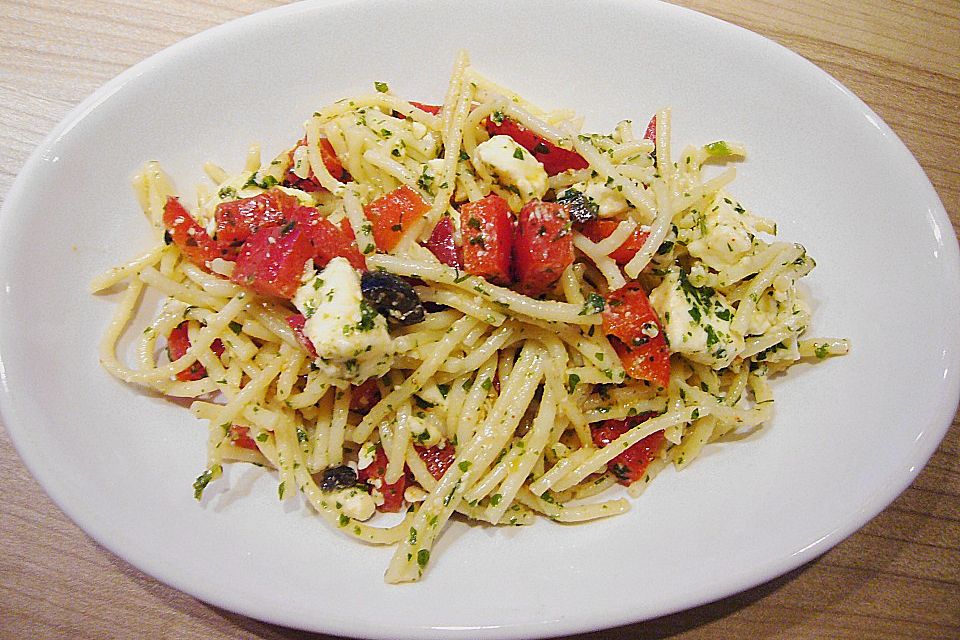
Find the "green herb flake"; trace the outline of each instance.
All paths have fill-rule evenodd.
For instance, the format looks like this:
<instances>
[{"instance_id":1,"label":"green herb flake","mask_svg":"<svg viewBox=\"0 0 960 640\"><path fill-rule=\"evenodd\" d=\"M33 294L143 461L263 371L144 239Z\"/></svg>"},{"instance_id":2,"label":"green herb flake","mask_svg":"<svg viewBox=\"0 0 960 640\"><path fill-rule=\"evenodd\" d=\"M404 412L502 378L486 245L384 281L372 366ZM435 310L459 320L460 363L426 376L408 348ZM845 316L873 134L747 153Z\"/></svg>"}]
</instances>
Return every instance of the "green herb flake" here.
<instances>
[{"instance_id":1,"label":"green herb flake","mask_svg":"<svg viewBox=\"0 0 960 640\"><path fill-rule=\"evenodd\" d=\"M580 381L580 377L576 374L571 373L568 377L567 388L568 394L573 394Z\"/></svg>"},{"instance_id":2,"label":"green herb flake","mask_svg":"<svg viewBox=\"0 0 960 640\"><path fill-rule=\"evenodd\" d=\"M727 142L722 140L709 143L704 146L704 150L712 157L723 157L732 155L732 151Z\"/></svg>"},{"instance_id":3,"label":"green herb flake","mask_svg":"<svg viewBox=\"0 0 960 640\"><path fill-rule=\"evenodd\" d=\"M378 81L375 81L374 84L375 90L380 93L386 93L389 91L389 87L387 83Z\"/></svg>"},{"instance_id":4,"label":"green herb flake","mask_svg":"<svg viewBox=\"0 0 960 640\"><path fill-rule=\"evenodd\" d=\"M193 484L194 492L194 496L196 500L200 500L204 490L212 480L216 479L222 474L222 466L218 464L208 469L207 469L199 476L197 478Z\"/></svg>"},{"instance_id":5,"label":"green herb flake","mask_svg":"<svg viewBox=\"0 0 960 640\"><path fill-rule=\"evenodd\" d=\"M417 564L421 569L425 568L429 561L430 557L430 551L426 549L420 549L417 554Z\"/></svg>"},{"instance_id":6,"label":"green herb flake","mask_svg":"<svg viewBox=\"0 0 960 640\"><path fill-rule=\"evenodd\" d=\"M586 297L582 310L578 315L584 316L585 315L590 315L603 312L605 306L605 302L603 297L596 293L592 292Z\"/></svg>"}]
</instances>

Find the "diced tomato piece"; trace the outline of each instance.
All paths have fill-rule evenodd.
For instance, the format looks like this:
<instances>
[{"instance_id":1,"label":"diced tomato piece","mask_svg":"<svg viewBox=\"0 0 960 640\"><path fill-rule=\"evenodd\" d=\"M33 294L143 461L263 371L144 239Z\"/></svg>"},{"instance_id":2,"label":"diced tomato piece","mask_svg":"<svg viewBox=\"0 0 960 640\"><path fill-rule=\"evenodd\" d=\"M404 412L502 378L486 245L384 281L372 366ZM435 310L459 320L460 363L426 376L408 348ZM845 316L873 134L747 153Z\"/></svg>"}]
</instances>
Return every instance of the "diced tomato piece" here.
<instances>
[{"instance_id":1,"label":"diced tomato piece","mask_svg":"<svg viewBox=\"0 0 960 640\"><path fill-rule=\"evenodd\" d=\"M189 323L185 320L172 330L167 339L167 351L168 359L172 362L184 356L191 345L189 337ZM199 361L195 361L186 369L175 375L179 381L193 381L201 379L207 376L206 369ZM211 342L211 349L219 358L224 353L224 346L219 338Z\"/></svg>"},{"instance_id":2,"label":"diced tomato piece","mask_svg":"<svg viewBox=\"0 0 960 640\"><path fill-rule=\"evenodd\" d=\"M442 263L459 269L462 268L462 262L458 248L455 243L453 222L448 216L444 216L439 221L435 227L430 237L425 244L426 248L430 250L438 259Z\"/></svg>"},{"instance_id":3,"label":"diced tomato piece","mask_svg":"<svg viewBox=\"0 0 960 640\"><path fill-rule=\"evenodd\" d=\"M544 167L547 174L551 176L573 169L583 169L588 167L589 163L576 152L559 147L530 131L518 123L508 118L503 118L499 124L488 118L485 123L486 128L490 135L507 135L532 154Z\"/></svg>"},{"instance_id":4,"label":"diced tomato piece","mask_svg":"<svg viewBox=\"0 0 960 640\"><path fill-rule=\"evenodd\" d=\"M307 146L308 142L305 135L288 153L289 161L291 165L284 177L284 185L310 192L324 191L311 166L307 178L302 178L293 172L293 156L298 148ZM319 143L321 159L331 176L342 182L348 182L351 178L344 168L331 144L327 138L321 138Z\"/></svg>"},{"instance_id":5,"label":"diced tomato piece","mask_svg":"<svg viewBox=\"0 0 960 640\"><path fill-rule=\"evenodd\" d=\"M395 248L405 232L429 210L429 206L416 191L407 186L402 186L368 204L364 209L367 217L373 223L373 235L378 248L382 251L388 252Z\"/></svg>"},{"instance_id":6,"label":"diced tomato piece","mask_svg":"<svg viewBox=\"0 0 960 640\"><path fill-rule=\"evenodd\" d=\"M426 112L436 115L440 113L442 107L437 105L431 105L418 102L414 101L410 101L410 104L419 109Z\"/></svg>"},{"instance_id":7,"label":"diced tomato piece","mask_svg":"<svg viewBox=\"0 0 960 640\"><path fill-rule=\"evenodd\" d=\"M217 258L223 258L227 254L223 248L209 236L205 229L189 214L176 198L169 196L164 206L163 221L171 239L189 261L202 268L207 269L206 263Z\"/></svg>"},{"instance_id":8,"label":"diced tomato piece","mask_svg":"<svg viewBox=\"0 0 960 640\"><path fill-rule=\"evenodd\" d=\"M434 479L440 480L453 463L456 455L455 448L451 443L447 442L443 446L435 445L428 448L416 444L414 447L418 455L425 464L429 472Z\"/></svg>"},{"instance_id":9,"label":"diced tomato piece","mask_svg":"<svg viewBox=\"0 0 960 640\"><path fill-rule=\"evenodd\" d=\"M380 399L381 395L376 378L369 378L363 383L352 388L349 409L362 415L366 415Z\"/></svg>"},{"instance_id":10,"label":"diced tomato piece","mask_svg":"<svg viewBox=\"0 0 960 640\"><path fill-rule=\"evenodd\" d=\"M240 425L232 424L229 431L229 436L232 443L233 444L238 447L256 451L259 450L257 444L253 439L249 437L249 427Z\"/></svg>"},{"instance_id":11,"label":"diced tomato piece","mask_svg":"<svg viewBox=\"0 0 960 640\"><path fill-rule=\"evenodd\" d=\"M573 263L574 256L570 217L567 210L563 205L533 200L524 206L519 216L513 252L515 273L517 280L517 289L526 295L537 296L545 291L560 278L564 270Z\"/></svg>"},{"instance_id":12,"label":"diced tomato piece","mask_svg":"<svg viewBox=\"0 0 960 640\"><path fill-rule=\"evenodd\" d=\"M237 257L231 280L241 285L249 287L260 294L291 299L299 286L305 263L314 255L314 247L307 232L291 221L282 227L274 226L261 228L247 239Z\"/></svg>"},{"instance_id":13,"label":"diced tomato piece","mask_svg":"<svg viewBox=\"0 0 960 640\"><path fill-rule=\"evenodd\" d=\"M222 245L227 245L231 248L234 258L239 252L240 246L255 232L262 227L285 224L293 212L297 210L300 206L296 198L278 189L272 189L255 196L218 204L215 212L217 241Z\"/></svg>"},{"instance_id":14,"label":"diced tomato piece","mask_svg":"<svg viewBox=\"0 0 960 640\"><path fill-rule=\"evenodd\" d=\"M644 290L638 282L634 281L608 294L602 317L604 330L618 354L627 374L634 378L653 382L664 388L669 383L670 369L669 351L662 326Z\"/></svg>"},{"instance_id":15,"label":"diced tomato piece","mask_svg":"<svg viewBox=\"0 0 960 640\"><path fill-rule=\"evenodd\" d=\"M608 254L618 265L626 265L642 247L649 233L640 230L639 225L617 249ZM618 221L606 219L600 219L587 222L581 227L582 234L594 242L599 242L611 235L618 226Z\"/></svg>"},{"instance_id":16,"label":"diced tomato piece","mask_svg":"<svg viewBox=\"0 0 960 640\"><path fill-rule=\"evenodd\" d=\"M358 470L358 480L366 483L382 494L384 502L376 507L378 511L385 512L396 512L400 510L404 500L403 496L406 486L406 475L402 473L397 482L388 485L384 482L388 461L386 454L382 446L378 445L375 456L375 460L365 468Z\"/></svg>"},{"instance_id":17,"label":"diced tomato piece","mask_svg":"<svg viewBox=\"0 0 960 640\"><path fill-rule=\"evenodd\" d=\"M491 194L480 200L463 204L460 210L463 267L468 273L483 277L498 284L508 285L511 281L511 258L514 242L513 222L509 207L503 198L495 194Z\"/></svg>"},{"instance_id":18,"label":"diced tomato piece","mask_svg":"<svg viewBox=\"0 0 960 640\"><path fill-rule=\"evenodd\" d=\"M659 455L665 440L664 431L657 431L636 443L611 460L608 464L608 470L616 476L620 484L627 486L642 478L649 464ZM635 426L644 422L656 414L646 413L626 420L608 420L599 425L591 425L593 443L598 447L604 447Z\"/></svg>"},{"instance_id":19,"label":"diced tomato piece","mask_svg":"<svg viewBox=\"0 0 960 640\"><path fill-rule=\"evenodd\" d=\"M292 329L298 341L313 358L317 358L317 353L313 344L309 338L305 335L304 330L306 319L304 315L298 313L288 316L286 320L287 325Z\"/></svg>"},{"instance_id":20,"label":"diced tomato piece","mask_svg":"<svg viewBox=\"0 0 960 640\"><path fill-rule=\"evenodd\" d=\"M344 219L339 227L325 218L314 208L300 206L292 215L292 220L296 221L300 228L307 232L314 249L313 258L315 267L320 268L326 265L335 257L342 257L347 259L353 267L359 270L366 270L366 264L365 259L356 245L355 237L348 221Z\"/></svg>"}]
</instances>

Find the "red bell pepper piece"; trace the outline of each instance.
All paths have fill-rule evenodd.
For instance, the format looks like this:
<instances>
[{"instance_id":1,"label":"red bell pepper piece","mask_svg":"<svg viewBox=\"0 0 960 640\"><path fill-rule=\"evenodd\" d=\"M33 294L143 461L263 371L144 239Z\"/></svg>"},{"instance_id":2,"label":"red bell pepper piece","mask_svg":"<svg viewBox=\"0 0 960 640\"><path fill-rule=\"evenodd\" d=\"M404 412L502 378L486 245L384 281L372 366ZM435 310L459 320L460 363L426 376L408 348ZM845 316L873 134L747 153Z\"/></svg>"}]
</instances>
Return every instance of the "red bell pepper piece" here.
<instances>
[{"instance_id":1,"label":"red bell pepper piece","mask_svg":"<svg viewBox=\"0 0 960 640\"><path fill-rule=\"evenodd\" d=\"M434 479L440 480L453 463L456 455L455 446L451 443L447 442L444 446L435 445L428 448L416 444L414 447L418 455L425 464L429 472Z\"/></svg>"},{"instance_id":2,"label":"red bell pepper piece","mask_svg":"<svg viewBox=\"0 0 960 640\"><path fill-rule=\"evenodd\" d=\"M378 445L374 461L365 468L358 470L358 480L367 483L383 496L383 504L377 506L377 510L384 512L396 512L400 510L404 500L403 496L406 485L406 475L402 474L395 483L388 484L384 482L388 461L386 454L382 446Z\"/></svg>"},{"instance_id":3,"label":"red bell pepper piece","mask_svg":"<svg viewBox=\"0 0 960 640\"><path fill-rule=\"evenodd\" d=\"M617 249L608 255L619 265L626 265L642 247L649 233L640 230L639 225ZM582 226L581 233L594 242L599 242L611 235L618 225L617 221L606 219L600 219L587 222Z\"/></svg>"},{"instance_id":4,"label":"red bell pepper piece","mask_svg":"<svg viewBox=\"0 0 960 640\"><path fill-rule=\"evenodd\" d=\"M299 228L294 220L281 227L273 226L262 228L250 236L241 247L231 279L237 283L246 286L263 295L291 299L299 286L305 263L314 255L314 247L307 231Z\"/></svg>"},{"instance_id":5,"label":"red bell pepper piece","mask_svg":"<svg viewBox=\"0 0 960 640\"><path fill-rule=\"evenodd\" d=\"M670 370L669 351L662 326L644 290L638 282L634 281L608 294L602 315L603 327L619 357L627 374L636 379L649 381L665 388L669 382Z\"/></svg>"},{"instance_id":6,"label":"red bell pepper piece","mask_svg":"<svg viewBox=\"0 0 960 640\"><path fill-rule=\"evenodd\" d=\"M307 146L307 140L305 136L287 153L291 167L285 174L282 184L308 192L315 192L324 190L311 167L307 178L302 178L293 172L292 168L294 152L299 148ZM345 170L336 153L328 139L322 137L319 142L319 148L321 159L331 176L342 182L347 182L351 180L349 173Z\"/></svg>"},{"instance_id":7,"label":"red bell pepper piece","mask_svg":"<svg viewBox=\"0 0 960 640\"><path fill-rule=\"evenodd\" d=\"M509 135L515 142L528 151L543 165L547 174L551 176L572 169L583 169L588 167L589 163L576 152L559 147L530 131L517 122L505 117L499 123L488 118L485 123L486 129L491 136L498 135Z\"/></svg>"},{"instance_id":8,"label":"red bell pepper piece","mask_svg":"<svg viewBox=\"0 0 960 640\"><path fill-rule=\"evenodd\" d=\"M509 207L503 198L495 194L491 194L480 200L463 204L460 210L463 268L470 274L480 276L498 284L508 285L511 281L511 257L514 241L513 222Z\"/></svg>"},{"instance_id":9,"label":"red bell pepper piece","mask_svg":"<svg viewBox=\"0 0 960 640\"><path fill-rule=\"evenodd\" d=\"M426 104L414 101L410 101L410 104L423 111L430 113L434 115L438 115L443 107L435 105Z\"/></svg>"},{"instance_id":10,"label":"red bell pepper piece","mask_svg":"<svg viewBox=\"0 0 960 640\"><path fill-rule=\"evenodd\" d=\"M185 320L171 331L167 339L167 351L168 359L172 362L184 356L191 345L189 337L189 323ZM186 369L175 375L179 381L193 381L201 379L207 376L207 372L205 368L199 361L195 361ZM219 358L224 353L224 346L219 338L211 342L211 349Z\"/></svg>"},{"instance_id":11,"label":"red bell pepper piece","mask_svg":"<svg viewBox=\"0 0 960 640\"><path fill-rule=\"evenodd\" d=\"M207 263L217 258L222 258L228 255L227 251L210 237L206 231L186 210L176 198L169 196L165 204L163 215L163 222L169 233L169 237L189 261L202 268L207 270Z\"/></svg>"},{"instance_id":12,"label":"red bell pepper piece","mask_svg":"<svg viewBox=\"0 0 960 640\"><path fill-rule=\"evenodd\" d=\"M327 264L335 257L342 257L347 259L353 267L361 271L366 270L366 261L356 245L355 236L348 220L343 219L339 227L320 215L318 211L311 207L298 207L292 215L292 220L296 221L300 228L307 233L314 248L313 257L315 267L319 269Z\"/></svg>"},{"instance_id":13,"label":"red bell pepper piece","mask_svg":"<svg viewBox=\"0 0 960 640\"><path fill-rule=\"evenodd\" d=\"M649 464L659 455L665 440L664 431L657 431L636 443L611 460L608 464L608 470L616 476L620 484L627 486L642 478ZM646 413L626 420L608 420L599 425L592 425L591 430L593 442L598 447L604 447L635 426L644 422L656 414Z\"/></svg>"},{"instance_id":14,"label":"red bell pepper piece","mask_svg":"<svg viewBox=\"0 0 960 640\"><path fill-rule=\"evenodd\" d=\"M455 243L453 222L448 216L444 216L439 221L424 246L432 252L438 259L441 263L460 269L462 268L462 261L459 254L458 248Z\"/></svg>"},{"instance_id":15,"label":"red bell pepper piece","mask_svg":"<svg viewBox=\"0 0 960 640\"><path fill-rule=\"evenodd\" d=\"M513 252L517 289L526 295L536 296L544 292L559 279L566 268L573 263L574 255L570 219L567 209L560 204L533 200L524 206L519 216Z\"/></svg>"},{"instance_id":16,"label":"red bell pepper piece","mask_svg":"<svg viewBox=\"0 0 960 640\"><path fill-rule=\"evenodd\" d=\"M289 195L278 189L272 189L252 197L243 198L218 204L215 211L217 243L230 246L233 258L238 254L241 246L253 233L263 227L287 224L292 213L301 206L295 197Z\"/></svg>"},{"instance_id":17,"label":"red bell pepper piece","mask_svg":"<svg viewBox=\"0 0 960 640\"><path fill-rule=\"evenodd\" d=\"M381 397L378 383L376 378L369 378L361 384L352 387L349 409L362 415L366 415L379 401Z\"/></svg>"},{"instance_id":18,"label":"red bell pepper piece","mask_svg":"<svg viewBox=\"0 0 960 640\"><path fill-rule=\"evenodd\" d=\"M313 344L309 338L305 335L304 330L306 319L304 315L298 313L286 317L286 324L292 329L297 340L313 358L317 358L317 353Z\"/></svg>"},{"instance_id":19,"label":"red bell pepper piece","mask_svg":"<svg viewBox=\"0 0 960 640\"><path fill-rule=\"evenodd\" d=\"M417 192L407 186L402 186L368 204L364 209L367 217L372 222L374 239L380 251L388 252L396 247L404 233L428 211L430 207Z\"/></svg>"},{"instance_id":20,"label":"red bell pepper piece","mask_svg":"<svg viewBox=\"0 0 960 640\"><path fill-rule=\"evenodd\" d=\"M257 444L253 439L249 437L249 427L240 425L232 424L230 427L229 434L230 440L234 446L255 451L259 450Z\"/></svg>"},{"instance_id":21,"label":"red bell pepper piece","mask_svg":"<svg viewBox=\"0 0 960 640\"><path fill-rule=\"evenodd\" d=\"M649 122L644 135L643 138L649 140L655 144L656 142L656 115L654 115Z\"/></svg>"}]
</instances>

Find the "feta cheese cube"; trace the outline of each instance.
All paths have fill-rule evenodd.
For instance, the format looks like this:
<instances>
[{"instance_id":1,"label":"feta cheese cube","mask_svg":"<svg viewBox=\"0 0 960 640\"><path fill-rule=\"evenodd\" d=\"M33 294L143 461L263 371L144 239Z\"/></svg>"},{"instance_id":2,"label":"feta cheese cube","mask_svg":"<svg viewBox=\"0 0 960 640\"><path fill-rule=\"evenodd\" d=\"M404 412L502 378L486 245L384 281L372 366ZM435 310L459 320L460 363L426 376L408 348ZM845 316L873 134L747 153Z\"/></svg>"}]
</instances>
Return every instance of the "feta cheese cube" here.
<instances>
[{"instance_id":1,"label":"feta cheese cube","mask_svg":"<svg viewBox=\"0 0 960 640\"><path fill-rule=\"evenodd\" d=\"M691 360L718 369L728 366L744 346L744 338L732 331L731 324L735 311L720 293L706 288L694 288L677 269L670 271L661 284L652 291L648 298L662 321L671 352L682 353Z\"/></svg>"},{"instance_id":2,"label":"feta cheese cube","mask_svg":"<svg viewBox=\"0 0 960 640\"><path fill-rule=\"evenodd\" d=\"M682 232L681 240L686 241L688 253L718 272L735 265L754 248L754 239L758 232L756 225L757 220L723 192L720 192L707 210L698 217L695 226Z\"/></svg>"},{"instance_id":3,"label":"feta cheese cube","mask_svg":"<svg viewBox=\"0 0 960 640\"><path fill-rule=\"evenodd\" d=\"M597 181L589 181L574 186L574 188L583 192L585 196L598 206L598 213L601 218L614 216L628 210L628 204L622 193L603 184Z\"/></svg>"},{"instance_id":4,"label":"feta cheese cube","mask_svg":"<svg viewBox=\"0 0 960 640\"><path fill-rule=\"evenodd\" d=\"M389 371L394 355L392 340L388 332L386 319L363 301L358 273L346 259L337 256L318 274L311 266L307 267L302 286L298 288L293 300L295 306L305 317L304 335L312 342L317 354L316 364L322 372L332 378L357 384L371 377L379 377Z\"/></svg>"},{"instance_id":5,"label":"feta cheese cube","mask_svg":"<svg viewBox=\"0 0 960 640\"><path fill-rule=\"evenodd\" d=\"M514 190L524 202L542 197L547 192L547 173L539 161L510 137L505 135L497 135L476 147L476 156L499 183L507 189Z\"/></svg>"}]
</instances>

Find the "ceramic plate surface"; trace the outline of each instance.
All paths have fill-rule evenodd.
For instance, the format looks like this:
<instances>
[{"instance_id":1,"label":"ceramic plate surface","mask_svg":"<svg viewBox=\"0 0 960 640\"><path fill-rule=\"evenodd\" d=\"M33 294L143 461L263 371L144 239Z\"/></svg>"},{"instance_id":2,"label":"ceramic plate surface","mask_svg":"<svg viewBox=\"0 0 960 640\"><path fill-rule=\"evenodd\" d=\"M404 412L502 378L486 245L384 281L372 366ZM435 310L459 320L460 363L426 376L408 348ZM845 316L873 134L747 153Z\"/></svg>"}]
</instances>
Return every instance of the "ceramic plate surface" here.
<instances>
[{"instance_id":1,"label":"ceramic plate surface","mask_svg":"<svg viewBox=\"0 0 960 640\"><path fill-rule=\"evenodd\" d=\"M860 100L812 64L756 34L674 6L637 1L436 3L362 0L300 3L241 19L183 41L108 82L57 127L28 161L5 201L0 222L0 401L5 423L30 470L62 509L102 545L158 579L215 605L275 623L336 634L382 638L529 638L619 625L707 602L768 580L821 554L876 515L908 485L935 449L954 415L958 394L960 266L954 233L938 197L917 163L893 132ZM440 103L457 49L467 48L477 69L545 106L573 108L586 117L586 130L607 132L623 117L642 123L659 107L673 107L674 147L724 138L744 142L750 154L731 190L755 212L778 220L780 238L803 243L819 264L805 283L816 308L811 335L849 337L851 355L797 368L775 381L776 414L765 430L743 442L713 446L684 473L664 472L627 515L576 527L542 521L528 528L495 529L455 523L442 539L426 578L418 584L388 587L381 578L392 550L362 546L331 530L304 505L277 502L276 479L252 466L234 465L201 505L192 499L191 483L204 465L205 430L182 407L115 381L98 367L96 348L116 299L87 295L92 276L148 247L150 235L128 183L144 160L159 159L189 198L208 159L236 171L250 142L262 142L265 158L289 146L315 108L386 80L395 94Z\"/></svg>"}]
</instances>

